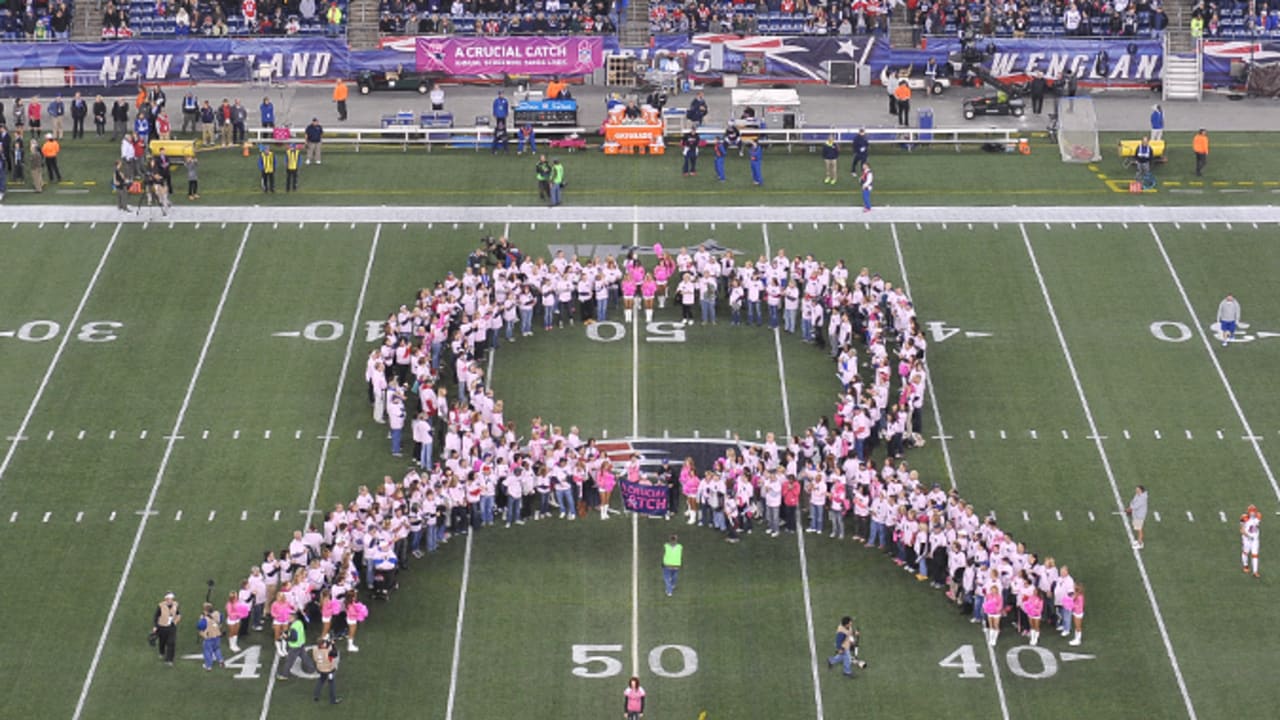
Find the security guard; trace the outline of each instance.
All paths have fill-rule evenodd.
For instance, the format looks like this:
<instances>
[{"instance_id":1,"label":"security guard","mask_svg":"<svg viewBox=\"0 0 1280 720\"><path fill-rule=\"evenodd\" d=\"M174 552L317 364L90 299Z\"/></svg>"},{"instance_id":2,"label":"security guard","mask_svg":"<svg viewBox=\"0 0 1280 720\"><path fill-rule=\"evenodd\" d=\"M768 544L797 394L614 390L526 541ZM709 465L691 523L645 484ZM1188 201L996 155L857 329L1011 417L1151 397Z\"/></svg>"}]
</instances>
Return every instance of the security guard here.
<instances>
[{"instance_id":1,"label":"security guard","mask_svg":"<svg viewBox=\"0 0 1280 720\"><path fill-rule=\"evenodd\" d=\"M274 169L275 155L269 144L260 146L259 160L259 164L261 175L261 185L264 193L275 193L274 181L275 167Z\"/></svg>"},{"instance_id":2,"label":"security guard","mask_svg":"<svg viewBox=\"0 0 1280 720\"><path fill-rule=\"evenodd\" d=\"M174 593L167 592L157 607L153 621L153 631L158 638L158 653L168 666L173 667L176 647L177 628L181 620L180 606Z\"/></svg>"},{"instance_id":3,"label":"security guard","mask_svg":"<svg viewBox=\"0 0 1280 720\"><path fill-rule=\"evenodd\" d=\"M294 143L289 145L286 151L286 192L296 191L298 184L298 172L300 159L302 154L297 144Z\"/></svg>"}]
</instances>

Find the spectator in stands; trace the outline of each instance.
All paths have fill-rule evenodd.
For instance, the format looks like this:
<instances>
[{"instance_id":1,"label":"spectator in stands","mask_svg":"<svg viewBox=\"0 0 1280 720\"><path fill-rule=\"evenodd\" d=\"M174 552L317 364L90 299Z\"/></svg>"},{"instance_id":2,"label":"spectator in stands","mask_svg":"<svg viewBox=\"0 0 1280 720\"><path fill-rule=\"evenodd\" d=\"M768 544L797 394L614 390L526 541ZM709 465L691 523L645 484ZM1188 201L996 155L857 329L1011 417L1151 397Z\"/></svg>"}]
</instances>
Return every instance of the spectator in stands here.
<instances>
[{"instance_id":1,"label":"spectator in stands","mask_svg":"<svg viewBox=\"0 0 1280 720\"><path fill-rule=\"evenodd\" d=\"M298 11L302 19L306 21L310 24L310 21L315 19L317 11L317 7L316 0L301 0L298 6Z\"/></svg>"},{"instance_id":2,"label":"spectator in stands","mask_svg":"<svg viewBox=\"0 0 1280 720\"><path fill-rule=\"evenodd\" d=\"M1088 27L1083 21L1083 17L1080 11L1074 2L1069 4L1062 16L1062 23L1067 35L1084 35L1088 34Z\"/></svg>"},{"instance_id":3,"label":"spectator in stands","mask_svg":"<svg viewBox=\"0 0 1280 720\"><path fill-rule=\"evenodd\" d=\"M64 3L59 2L54 10L50 21L50 25L54 38L60 40L67 40L69 37L72 16L71 12Z\"/></svg>"},{"instance_id":4,"label":"spectator in stands","mask_svg":"<svg viewBox=\"0 0 1280 720\"><path fill-rule=\"evenodd\" d=\"M180 5L174 17L175 27L174 33L179 37L185 37L190 35L191 27L191 17L185 5Z\"/></svg>"},{"instance_id":5,"label":"spectator in stands","mask_svg":"<svg viewBox=\"0 0 1280 720\"><path fill-rule=\"evenodd\" d=\"M242 0L241 7L241 13L247 30L251 33L257 31L258 19L258 6L256 0Z\"/></svg>"},{"instance_id":6,"label":"spectator in stands","mask_svg":"<svg viewBox=\"0 0 1280 720\"><path fill-rule=\"evenodd\" d=\"M326 34L332 37L340 34L343 20L343 11L335 0L330 0L329 6L325 13L326 27Z\"/></svg>"}]
</instances>

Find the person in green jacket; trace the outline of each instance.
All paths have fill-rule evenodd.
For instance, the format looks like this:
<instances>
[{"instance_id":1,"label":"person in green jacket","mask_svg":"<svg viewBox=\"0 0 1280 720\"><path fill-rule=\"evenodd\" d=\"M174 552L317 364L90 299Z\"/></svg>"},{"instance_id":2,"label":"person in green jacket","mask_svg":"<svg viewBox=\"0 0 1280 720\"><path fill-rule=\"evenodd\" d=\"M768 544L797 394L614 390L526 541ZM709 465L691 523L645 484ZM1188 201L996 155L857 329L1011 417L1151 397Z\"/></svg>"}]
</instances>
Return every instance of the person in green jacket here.
<instances>
[{"instance_id":1,"label":"person in green jacket","mask_svg":"<svg viewBox=\"0 0 1280 720\"><path fill-rule=\"evenodd\" d=\"M550 201L550 180L552 172L552 168L545 155L540 155L539 159L535 166L535 176L538 184L539 198L542 201Z\"/></svg>"},{"instance_id":2,"label":"person in green jacket","mask_svg":"<svg viewBox=\"0 0 1280 720\"><path fill-rule=\"evenodd\" d=\"M558 159L553 159L551 168L550 191L550 206L552 207L560 205L562 201L562 192L564 184L565 174L565 169Z\"/></svg>"},{"instance_id":3,"label":"person in green jacket","mask_svg":"<svg viewBox=\"0 0 1280 720\"><path fill-rule=\"evenodd\" d=\"M288 680L295 663L302 660L304 672L307 671L307 663L305 651L306 641L306 633L305 626L300 613L296 613L286 633L285 638L288 650L276 676L277 681Z\"/></svg>"},{"instance_id":4,"label":"person in green jacket","mask_svg":"<svg viewBox=\"0 0 1280 720\"><path fill-rule=\"evenodd\" d=\"M683 546L679 543L677 535L672 534L668 542L663 548L663 577L667 597L671 597L675 589L682 563Z\"/></svg>"}]
</instances>

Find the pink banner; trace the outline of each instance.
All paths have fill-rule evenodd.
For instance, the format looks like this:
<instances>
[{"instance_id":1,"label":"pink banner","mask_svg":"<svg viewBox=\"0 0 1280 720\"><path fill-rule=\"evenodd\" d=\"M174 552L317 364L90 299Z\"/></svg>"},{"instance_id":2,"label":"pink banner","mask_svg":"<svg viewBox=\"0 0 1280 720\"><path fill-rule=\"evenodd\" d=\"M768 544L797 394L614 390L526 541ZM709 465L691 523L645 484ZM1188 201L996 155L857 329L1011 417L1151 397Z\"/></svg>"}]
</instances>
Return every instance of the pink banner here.
<instances>
[{"instance_id":1,"label":"pink banner","mask_svg":"<svg viewBox=\"0 0 1280 720\"><path fill-rule=\"evenodd\" d=\"M450 75L527 74L575 76L591 73L603 64L603 39L598 37L543 38L537 37L477 38L451 37L418 37L415 43L417 71L442 72Z\"/></svg>"}]
</instances>

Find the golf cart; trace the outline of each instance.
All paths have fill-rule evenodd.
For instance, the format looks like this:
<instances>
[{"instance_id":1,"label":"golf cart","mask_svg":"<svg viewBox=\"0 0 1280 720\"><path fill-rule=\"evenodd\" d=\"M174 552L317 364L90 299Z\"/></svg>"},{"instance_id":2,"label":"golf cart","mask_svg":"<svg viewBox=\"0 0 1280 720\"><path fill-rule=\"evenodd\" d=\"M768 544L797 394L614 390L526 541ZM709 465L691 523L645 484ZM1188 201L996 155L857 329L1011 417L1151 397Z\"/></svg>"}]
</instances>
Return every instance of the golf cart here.
<instances>
[{"instance_id":1,"label":"golf cart","mask_svg":"<svg viewBox=\"0 0 1280 720\"><path fill-rule=\"evenodd\" d=\"M431 89L436 79L440 77L440 73L429 73L406 70L401 66L395 70L385 71L361 71L356 78L360 95L366 95L375 90L413 90L425 96Z\"/></svg>"},{"instance_id":2,"label":"golf cart","mask_svg":"<svg viewBox=\"0 0 1280 720\"><path fill-rule=\"evenodd\" d=\"M963 103L963 112L966 120L981 115L1009 115L1020 117L1025 113L1026 105L1023 96L1027 94L1026 84L1009 82L994 75L982 63L985 56L994 55L994 45L989 45L985 53L979 48L977 36L967 35L962 42L962 50L953 56L950 61L962 85L985 85L988 89L979 96L966 98Z\"/></svg>"},{"instance_id":3,"label":"golf cart","mask_svg":"<svg viewBox=\"0 0 1280 720\"><path fill-rule=\"evenodd\" d=\"M938 67L937 72L931 73L927 70L921 75L913 75L913 66L902 67L892 73L887 65L882 71L881 76L882 85L892 93L892 89L898 86L899 81L906 80L910 89L914 92L919 91L927 91L931 95L940 95L951 86L951 79L944 76L944 67Z\"/></svg>"},{"instance_id":4,"label":"golf cart","mask_svg":"<svg viewBox=\"0 0 1280 720\"><path fill-rule=\"evenodd\" d=\"M1012 95L1001 89L975 97L966 98L963 103L963 111L965 119L972 119L979 115L1011 115L1015 117L1021 117L1025 111L1025 101L1020 97Z\"/></svg>"}]
</instances>

